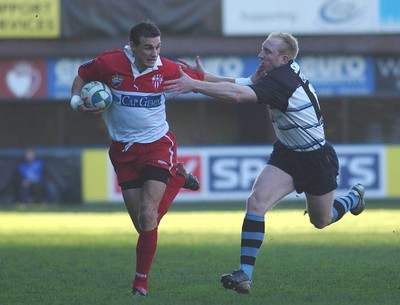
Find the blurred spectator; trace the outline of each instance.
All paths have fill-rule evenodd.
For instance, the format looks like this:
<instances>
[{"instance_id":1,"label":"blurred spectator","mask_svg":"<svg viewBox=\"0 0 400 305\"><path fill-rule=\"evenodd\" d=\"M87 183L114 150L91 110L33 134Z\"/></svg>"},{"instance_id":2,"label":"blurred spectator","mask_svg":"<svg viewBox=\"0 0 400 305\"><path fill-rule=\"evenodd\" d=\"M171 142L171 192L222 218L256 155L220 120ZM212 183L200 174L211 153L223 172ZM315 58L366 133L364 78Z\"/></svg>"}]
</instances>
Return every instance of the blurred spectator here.
<instances>
[{"instance_id":1,"label":"blurred spectator","mask_svg":"<svg viewBox=\"0 0 400 305\"><path fill-rule=\"evenodd\" d=\"M18 171L20 178L20 198L19 198L22 203L29 203L33 202L37 203L42 202L43 198L43 161L37 158L34 150L30 148L27 148L24 154L24 161L18 164Z\"/></svg>"}]
</instances>

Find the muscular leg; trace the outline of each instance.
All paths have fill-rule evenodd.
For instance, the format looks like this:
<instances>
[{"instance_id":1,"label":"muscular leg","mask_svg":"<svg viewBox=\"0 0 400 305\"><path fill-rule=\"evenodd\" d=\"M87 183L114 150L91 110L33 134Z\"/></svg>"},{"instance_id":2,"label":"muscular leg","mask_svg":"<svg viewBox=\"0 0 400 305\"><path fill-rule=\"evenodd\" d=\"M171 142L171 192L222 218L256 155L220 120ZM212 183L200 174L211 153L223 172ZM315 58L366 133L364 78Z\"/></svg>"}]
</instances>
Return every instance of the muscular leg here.
<instances>
[{"instance_id":1,"label":"muscular leg","mask_svg":"<svg viewBox=\"0 0 400 305\"><path fill-rule=\"evenodd\" d=\"M142 200L143 196L143 192L142 189L131 189L123 191L124 200L133 223L136 229L139 233L139 236L136 248L136 269L135 278L132 285L132 288L142 287L147 290L148 286L148 277L156 250L158 236L158 232L157 228L161 218L165 215L179 191L186 181L184 177L177 175L177 176L169 178L158 207L155 211L157 226L153 229L149 231L144 231L142 221L144 219L149 219L146 217L141 217L143 208ZM153 209L148 209L143 213L149 216L149 210L151 214L151 220L153 221L154 204ZM154 188L154 184L149 182L158 182L149 180L144 184L151 188L150 189Z\"/></svg>"},{"instance_id":2,"label":"muscular leg","mask_svg":"<svg viewBox=\"0 0 400 305\"><path fill-rule=\"evenodd\" d=\"M265 228L265 223L264 214L270 209L282 198L294 190L294 185L292 177L275 166L270 165L266 165L260 173L255 182L251 193L247 201L247 212L243 222L241 238L241 248L240 267L251 281L252 274L254 267L255 261L264 238Z\"/></svg>"},{"instance_id":3,"label":"muscular leg","mask_svg":"<svg viewBox=\"0 0 400 305\"><path fill-rule=\"evenodd\" d=\"M135 228L138 233L140 232L139 217L140 208L141 204L140 200L141 194L141 190L140 188L136 188L134 189L130 189L122 190L122 193L124 201L126 207L130 217Z\"/></svg>"},{"instance_id":4,"label":"muscular leg","mask_svg":"<svg viewBox=\"0 0 400 305\"><path fill-rule=\"evenodd\" d=\"M247 213L263 216L271 208L281 199L290 193L295 189L292 177L288 174L277 167L267 164L262 170L254 183L252 191L247 201Z\"/></svg>"},{"instance_id":5,"label":"muscular leg","mask_svg":"<svg viewBox=\"0 0 400 305\"><path fill-rule=\"evenodd\" d=\"M127 189L122 191L125 204L131 219L137 232L144 231L150 231L157 226L158 209L161 201L162 200L166 189L166 185L160 181L149 180L144 183L143 188Z\"/></svg>"},{"instance_id":6,"label":"muscular leg","mask_svg":"<svg viewBox=\"0 0 400 305\"><path fill-rule=\"evenodd\" d=\"M310 221L316 228L321 229L325 227L331 223L333 218L333 214L332 210L333 204L334 191L325 194L320 196L312 195L308 193L305 193L307 201L307 210L309 215Z\"/></svg>"},{"instance_id":7,"label":"muscular leg","mask_svg":"<svg viewBox=\"0 0 400 305\"><path fill-rule=\"evenodd\" d=\"M147 180L143 185L141 195L141 205L139 215L139 222L141 230L146 231L150 231L156 228L158 224L157 221L158 211L159 205L164 194L167 185L161 182L152 180Z\"/></svg>"},{"instance_id":8,"label":"muscular leg","mask_svg":"<svg viewBox=\"0 0 400 305\"><path fill-rule=\"evenodd\" d=\"M343 216L345 214L352 209L356 208L362 199L360 197L356 192L350 190L348 194L344 196L334 198L334 191L328 193L320 196L317 196L306 193L307 203L307 209L310 217L310 221L316 228L321 229L341 219Z\"/></svg>"},{"instance_id":9,"label":"muscular leg","mask_svg":"<svg viewBox=\"0 0 400 305\"><path fill-rule=\"evenodd\" d=\"M165 190L166 186L164 183L152 180L147 180L141 189L133 189L123 190L124 201L130 216L135 227L139 234L136 249L136 269L135 278L131 288L143 287L147 291L148 281L148 275L155 255L158 237L157 221L158 213L157 213L160 202Z\"/></svg>"}]
</instances>

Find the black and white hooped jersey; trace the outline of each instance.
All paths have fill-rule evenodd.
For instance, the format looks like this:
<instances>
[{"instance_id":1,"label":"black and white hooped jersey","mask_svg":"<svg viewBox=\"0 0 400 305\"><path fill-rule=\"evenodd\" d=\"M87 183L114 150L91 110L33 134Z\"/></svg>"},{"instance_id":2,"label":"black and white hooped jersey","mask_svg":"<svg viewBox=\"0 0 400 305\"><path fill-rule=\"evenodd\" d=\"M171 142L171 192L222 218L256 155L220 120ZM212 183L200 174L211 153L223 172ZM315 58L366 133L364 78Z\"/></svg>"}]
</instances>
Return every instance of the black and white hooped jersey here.
<instances>
[{"instance_id":1,"label":"black and white hooped jersey","mask_svg":"<svg viewBox=\"0 0 400 305\"><path fill-rule=\"evenodd\" d=\"M291 61L284 65L276 68L263 77L258 83L249 86L255 91L259 103L263 103L267 105L275 132L277 137L288 149L296 151L310 151L318 149L325 144L325 138L323 120L320 114L320 108L317 96L314 89L300 70L299 66L295 61Z\"/></svg>"}]
</instances>

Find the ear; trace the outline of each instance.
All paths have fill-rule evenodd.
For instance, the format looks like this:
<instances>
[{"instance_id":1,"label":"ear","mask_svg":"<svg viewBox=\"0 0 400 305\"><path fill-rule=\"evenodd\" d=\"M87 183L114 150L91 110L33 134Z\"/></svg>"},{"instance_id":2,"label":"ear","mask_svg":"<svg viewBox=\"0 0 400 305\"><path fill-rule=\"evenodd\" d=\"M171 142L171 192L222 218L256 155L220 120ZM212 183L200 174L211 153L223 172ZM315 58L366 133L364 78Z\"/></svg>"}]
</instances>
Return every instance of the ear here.
<instances>
[{"instance_id":1,"label":"ear","mask_svg":"<svg viewBox=\"0 0 400 305\"><path fill-rule=\"evenodd\" d=\"M282 65L287 64L290 59L288 55L282 55L281 59L282 57Z\"/></svg>"}]
</instances>

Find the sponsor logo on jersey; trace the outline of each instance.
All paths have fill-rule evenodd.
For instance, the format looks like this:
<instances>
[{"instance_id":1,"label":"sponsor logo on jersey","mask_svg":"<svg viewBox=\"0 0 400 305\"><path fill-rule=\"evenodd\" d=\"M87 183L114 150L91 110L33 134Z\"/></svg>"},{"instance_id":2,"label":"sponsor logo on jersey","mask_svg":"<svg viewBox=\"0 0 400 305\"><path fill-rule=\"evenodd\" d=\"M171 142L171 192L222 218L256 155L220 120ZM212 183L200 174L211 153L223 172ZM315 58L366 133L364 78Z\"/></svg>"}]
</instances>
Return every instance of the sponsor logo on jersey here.
<instances>
[{"instance_id":1,"label":"sponsor logo on jersey","mask_svg":"<svg viewBox=\"0 0 400 305\"><path fill-rule=\"evenodd\" d=\"M163 100L162 99L162 94L144 96L140 95L132 95L122 94L118 97L120 98L119 103L122 106L128 107L143 108L153 108L161 106ZM118 104L118 101L114 101L117 102Z\"/></svg>"}]
</instances>

